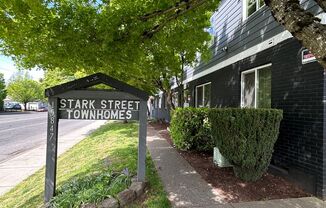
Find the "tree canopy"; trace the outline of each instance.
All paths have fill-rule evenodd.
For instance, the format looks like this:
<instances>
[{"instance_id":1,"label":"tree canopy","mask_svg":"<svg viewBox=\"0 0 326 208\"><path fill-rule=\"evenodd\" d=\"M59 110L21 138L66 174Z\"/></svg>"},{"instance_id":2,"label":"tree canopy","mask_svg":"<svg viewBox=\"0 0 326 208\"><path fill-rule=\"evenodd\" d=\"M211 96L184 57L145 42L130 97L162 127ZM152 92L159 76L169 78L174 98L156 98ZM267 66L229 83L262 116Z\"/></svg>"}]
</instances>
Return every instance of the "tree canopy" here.
<instances>
[{"instance_id":1,"label":"tree canopy","mask_svg":"<svg viewBox=\"0 0 326 208\"><path fill-rule=\"evenodd\" d=\"M183 67L196 61L196 56L199 52L205 58L209 57L208 43L212 37L204 30L210 26L210 17L213 11L217 8L220 0L128 0L121 1L116 0L1 0L0 9L0 53L11 56L20 67L25 69L40 68L51 71L61 71L69 75L74 74L77 70L87 74L102 72L140 88L150 92L158 90L169 91L171 87L171 79L175 77L178 83L182 83ZM325 31L325 25L320 24L316 18L299 7L299 0L265 0L266 4L270 7L276 20L282 24L317 57L318 61L326 68ZM325 12L325 0L315 0L320 6Z\"/></svg>"},{"instance_id":2,"label":"tree canopy","mask_svg":"<svg viewBox=\"0 0 326 208\"><path fill-rule=\"evenodd\" d=\"M13 100L24 104L26 110L26 103L34 101L41 100L44 98L43 93L44 95L44 91L40 83L34 80L30 77L28 73L18 73L13 76L9 82L7 89L8 94Z\"/></svg>"},{"instance_id":3,"label":"tree canopy","mask_svg":"<svg viewBox=\"0 0 326 208\"><path fill-rule=\"evenodd\" d=\"M130 82L148 91L152 91L158 87L152 85L168 74L180 74L180 54L190 63L196 59L196 51L208 55L207 43L211 37L204 29L210 26L209 20L212 12L217 8L219 0L134 0L24 0L18 1L2 0L0 7L0 49L2 53L12 56L19 66L26 69L39 68L47 70L63 70L71 72L83 70L87 73L103 72L121 80Z\"/></svg>"}]
</instances>

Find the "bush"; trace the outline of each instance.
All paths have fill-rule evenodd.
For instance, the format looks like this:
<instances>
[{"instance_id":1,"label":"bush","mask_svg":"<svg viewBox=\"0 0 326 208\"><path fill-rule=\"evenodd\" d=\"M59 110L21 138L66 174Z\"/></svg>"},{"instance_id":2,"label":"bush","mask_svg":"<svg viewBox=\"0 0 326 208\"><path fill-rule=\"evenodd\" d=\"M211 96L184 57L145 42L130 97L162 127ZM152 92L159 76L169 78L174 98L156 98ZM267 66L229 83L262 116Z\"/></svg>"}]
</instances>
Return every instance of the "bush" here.
<instances>
[{"instance_id":1,"label":"bush","mask_svg":"<svg viewBox=\"0 0 326 208\"><path fill-rule=\"evenodd\" d=\"M211 130L210 125L208 122L208 113L209 109L205 108L177 108L172 112L172 116L170 128L172 138L173 142L178 149L183 150L187 150L208 151L213 149L214 143L211 134Z\"/></svg>"},{"instance_id":2,"label":"bush","mask_svg":"<svg viewBox=\"0 0 326 208\"><path fill-rule=\"evenodd\" d=\"M229 162L233 165L236 176L246 181L254 181L259 179L266 171L270 162L274 145L278 137L280 123L283 114L281 110L271 109L243 109L224 108L220 109L212 109L209 113L209 117L212 127L212 133L217 146L223 156L227 158Z\"/></svg>"}]
</instances>

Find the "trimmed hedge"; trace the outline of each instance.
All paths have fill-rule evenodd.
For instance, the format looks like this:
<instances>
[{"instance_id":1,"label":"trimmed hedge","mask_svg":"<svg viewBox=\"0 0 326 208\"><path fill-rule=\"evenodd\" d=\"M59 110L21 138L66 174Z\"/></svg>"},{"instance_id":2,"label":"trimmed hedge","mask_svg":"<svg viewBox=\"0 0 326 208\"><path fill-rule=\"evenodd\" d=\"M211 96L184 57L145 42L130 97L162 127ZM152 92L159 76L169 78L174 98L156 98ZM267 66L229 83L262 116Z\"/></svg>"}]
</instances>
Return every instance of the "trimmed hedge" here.
<instances>
[{"instance_id":1,"label":"trimmed hedge","mask_svg":"<svg viewBox=\"0 0 326 208\"><path fill-rule=\"evenodd\" d=\"M280 122L283 116L283 112L281 110L273 109L250 109L228 108L222 108L220 109L213 109L209 111L209 117L212 127L212 134L214 135L214 139L222 155L227 158L229 162L233 165L236 176L246 181L256 181L265 173L269 165L272 155L274 145L278 137Z\"/></svg>"},{"instance_id":2,"label":"trimmed hedge","mask_svg":"<svg viewBox=\"0 0 326 208\"><path fill-rule=\"evenodd\" d=\"M175 109L172 113L172 117L170 126L170 130L173 142L178 149L183 150L209 151L213 150L214 144L213 137L212 139L211 129L210 125L208 121L208 114L209 108L194 108L188 107L186 108L179 108Z\"/></svg>"}]
</instances>

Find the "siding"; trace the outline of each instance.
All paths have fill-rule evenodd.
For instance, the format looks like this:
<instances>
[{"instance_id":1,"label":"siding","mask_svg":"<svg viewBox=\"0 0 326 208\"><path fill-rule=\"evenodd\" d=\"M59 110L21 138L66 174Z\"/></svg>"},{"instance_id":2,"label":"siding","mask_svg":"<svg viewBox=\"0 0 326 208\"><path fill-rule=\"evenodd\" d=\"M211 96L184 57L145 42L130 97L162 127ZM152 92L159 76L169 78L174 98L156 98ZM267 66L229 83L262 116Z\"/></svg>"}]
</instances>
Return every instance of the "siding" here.
<instances>
[{"instance_id":1,"label":"siding","mask_svg":"<svg viewBox=\"0 0 326 208\"><path fill-rule=\"evenodd\" d=\"M194 106L195 90L196 86L207 82L211 82L211 107L240 107L240 84L241 72L253 68L264 65L268 63L272 63L272 107L282 109L284 113L284 117L281 124L279 138L275 146L272 163L277 166L288 170L289 178L304 186L306 190L326 199L326 172L324 163L326 163L326 155L323 151L323 146L326 145L323 138L324 120L324 109L326 109L323 102L324 90L323 90L325 79L322 68L317 62L301 65L301 52L303 48L295 39L291 38L273 47L251 56L212 73L189 82L189 86L192 96L191 105Z\"/></svg>"},{"instance_id":2,"label":"siding","mask_svg":"<svg viewBox=\"0 0 326 208\"><path fill-rule=\"evenodd\" d=\"M242 19L242 13L243 5L242 1L236 0L222 0L218 9L212 16L211 20L215 33L215 39L214 43L211 47L212 53L212 59L206 63L199 64L195 69L191 68L186 71L184 79L187 79L207 69L212 67L218 63L220 63L229 58L237 55L245 50L265 41L273 41L274 36L284 31L283 27L279 23L274 20L268 7L264 6L244 21ZM310 0L301 0L302 7L316 15L321 13L322 11L314 1ZM221 49L227 46L229 48L226 52Z\"/></svg>"},{"instance_id":3,"label":"siding","mask_svg":"<svg viewBox=\"0 0 326 208\"><path fill-rule=\"evenodd\" d=\"M275 48L277 55L272 57L272 107L283 109L284 118L282 121L279 138L275 146L275 152L273 156L273 162L277 165L282 166L286 168L295 175L300 175L301 172L308 173L310 177L303 176L298 180L307 181L312 183L308 190L320 196L326 197L322 191L323 187L323 173L322 169L323 159L323 81L323 70L317 62L303 65L300 63L301 59L301 45L296 41L286 41Z\"/></svg>"}]
</instances>

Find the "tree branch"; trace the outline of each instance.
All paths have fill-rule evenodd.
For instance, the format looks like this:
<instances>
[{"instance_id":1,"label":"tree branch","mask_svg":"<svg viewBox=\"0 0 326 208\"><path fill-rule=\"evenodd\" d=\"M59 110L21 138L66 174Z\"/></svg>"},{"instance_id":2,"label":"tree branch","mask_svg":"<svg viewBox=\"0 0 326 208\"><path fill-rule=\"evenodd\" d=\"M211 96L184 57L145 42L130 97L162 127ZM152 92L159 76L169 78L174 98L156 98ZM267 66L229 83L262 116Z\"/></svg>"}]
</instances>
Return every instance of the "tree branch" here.
<instances>
[{"instance_id":1,"label":"tree branch","mask_svg":"<svg viewBox=\"0 0 326 208\"><path fill-rule=\"evenodd\" d=\"M193 1L196 3L192 4L188 4L190 5L186 8L182 10L176 10L175 13L172 14L166 18L164 22L161 23L156 25L151 29L144 32L143 35L144 38L151 38L154 34L158 32L162 29L171 21L176 19L186 13L190 11L191 10L195 9L207 2L207 0L200 0L198 1Z\"/></svg>"},{"instance_id":2,"label":"tree branch","mask_svg":"<svg viewBox=\"0 0 326 208\"><path fill-rule=\"evenodd\" d=\"M275 19L280 23L297 39L302 43L302 45L311 51L319 62L324 68L326 71L326 25L320 24L320 20L310 13L301 8L299 0L265 0L266 5L269 6Z\"/></svg>"},{"instance_id":3,"label":"tree branch","mask_svg":"<svg viewBox=\"0 0 326 208\"><path fill-rule=\"evenodd\" d=\"M144 21L158 16L164 15L170 12L173 12L179 9L184 6L190 5L191 3L195 1L196 0L181 0L174 5L164 10L157 10L151 13L147 14L144 15L139 18Z\"/></svg>"}]
</instances>

